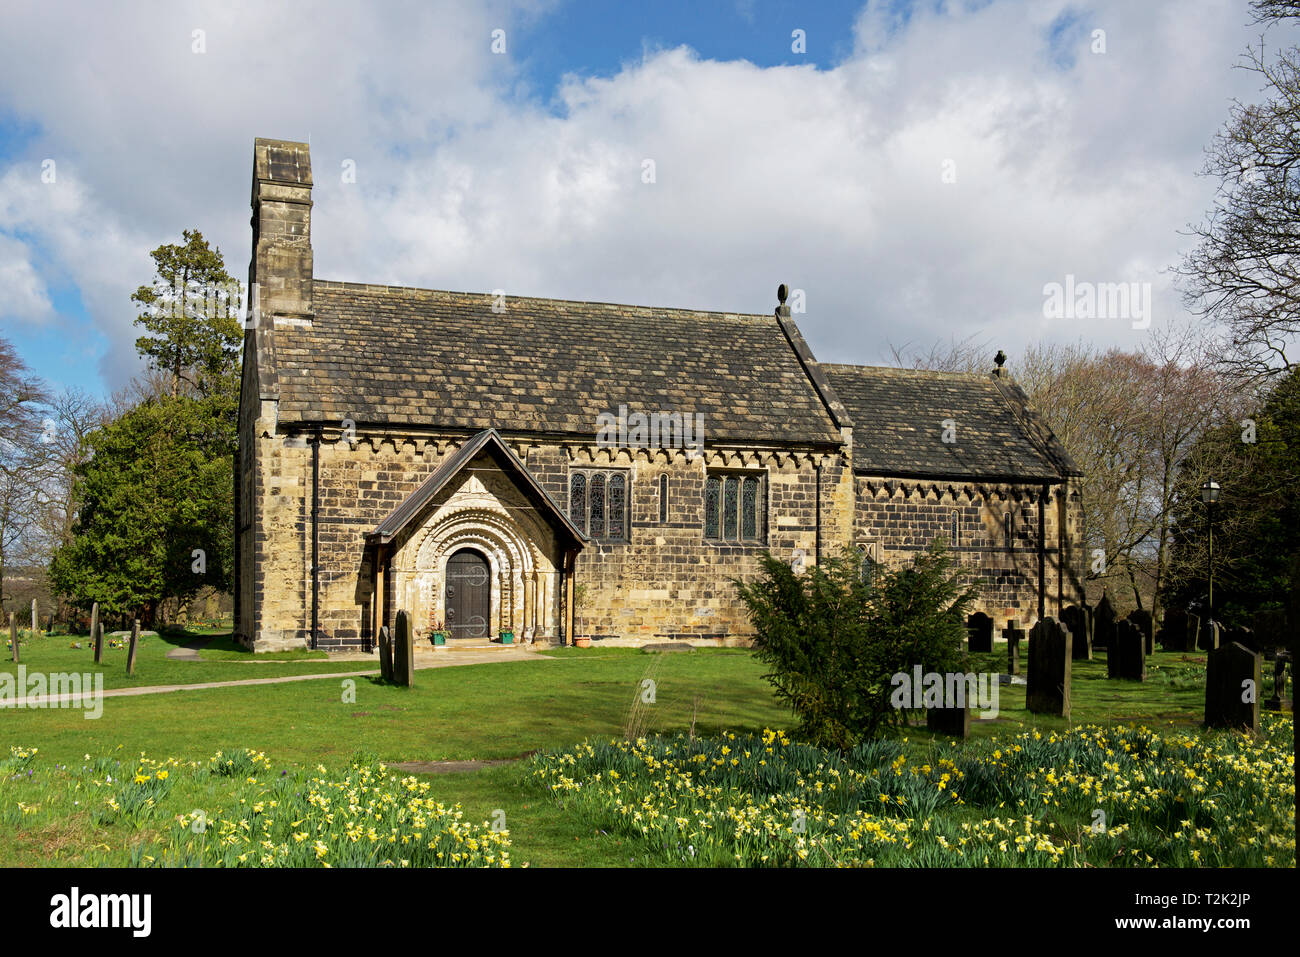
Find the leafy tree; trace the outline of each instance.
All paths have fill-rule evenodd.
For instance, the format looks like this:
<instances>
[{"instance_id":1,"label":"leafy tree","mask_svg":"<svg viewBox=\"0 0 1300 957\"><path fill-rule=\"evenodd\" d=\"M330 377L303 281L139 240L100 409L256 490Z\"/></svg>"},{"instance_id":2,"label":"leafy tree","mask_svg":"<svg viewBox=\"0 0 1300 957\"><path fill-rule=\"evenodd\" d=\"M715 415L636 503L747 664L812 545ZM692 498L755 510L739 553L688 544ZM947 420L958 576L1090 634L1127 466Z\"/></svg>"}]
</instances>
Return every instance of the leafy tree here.
<instances>
[{"instance_id":1,"label":"leafy tree","mask_svg":"<svg viewBox=\"0 0 1300 957\"><path fill-rule=\"evenodd\" d=\"M753 583L735 582L756 630L755 653L771 670L765 677L773 684L777 698L788 704L801 721L799 733L820 746L845 749L906 722L906 714L891 706L892 677L921 665L923 672L951 673L964 669L964 619L976 593L974 587L960 584L960 571L941 540L936 542L909 566L889 571L870 584L862 582L860 554L851 548L800 575L769 553L762 558L763 576Z\"/></svg>"},{"instance_id":2,"label":"leafy tree","mask_svg":"<svg viewBox=\"0 0 1300 957\"><path fill-rule=\"evenodd\" d=\"M229 460L210 454L207 445L214 427L212 404L176 397L159 397L145 401L87 437L93 456L77 467L77 517L72 538L56 552L49 571L53 585L83 608L96 601L110 614L134 616L151 625L166 598L186 600L206 586L229 590L233 546L228 524L231 475ZM202 561L197 570L195 550L201 551Z\"/></svg>"},{"instance_id":3,"label":"leafy tree","mask_svg":"<svg viewBox=\"0 0 1300 957\"><path fill-rule=\"evenodd\" d=\"M141 286L130 298L145 310L135 321L151 334L137 339L136 350L171 377L171 394L178 395L187 390L203 394L232 388L227 380L237 365L243 332L234 313L239 303L232 294L238 285L227 272L220 250L211 248L198 230L184 230L182 245L164 244L151 252L157 275L153 286Z\"/></svg>"},{"instance_id":4,"label":"leafy tree","mask_svg":"<svg viewBox=\"0 0 1300 957\"><path fill-rule=\"evenodd\" d=\"M151 622L166 599L188 600L204 586L229 591L233 558L233 457L236 449L241 329L231 310L234 286L218 250L211 249L198 230L185 230L183 244L160 246L151 253L158 271L155 286L141 286L131 298L146 309L136 322L152 333L137 340L137 350L150 361L152 378L139 381L134 396L119 398L120 415L85 438L94 456L77 466L72 533L55 554L50 571L51 582L75 604L85 608L97 600L105 610ZM202 571L195 571L195 550L202 551Z\"/></svg>"},{"instance_id":5,"label":"leafy tree","mask_svg":"<svg viewBox=\"0 0 1300 957\"><path fill-rule=\"evenodd\" d=\"M1213 512L1214 564L1214 606L1217 618L1231 624L1248 624L1251 611L1282 606L1293 587L1294 563L1300 555L1300 502L1294 494L1296 477L1300 475L1300 370L1294 369L1275 385L1249 423L1235 422L1206 432L1180 465L1173 559L1167 597L1169 606L1205 605L1208 600L1209 542L1209 512L1200 499L1200 485L1211 476L1221 485L1221 497Z\"/></svg>"}]
</instances>

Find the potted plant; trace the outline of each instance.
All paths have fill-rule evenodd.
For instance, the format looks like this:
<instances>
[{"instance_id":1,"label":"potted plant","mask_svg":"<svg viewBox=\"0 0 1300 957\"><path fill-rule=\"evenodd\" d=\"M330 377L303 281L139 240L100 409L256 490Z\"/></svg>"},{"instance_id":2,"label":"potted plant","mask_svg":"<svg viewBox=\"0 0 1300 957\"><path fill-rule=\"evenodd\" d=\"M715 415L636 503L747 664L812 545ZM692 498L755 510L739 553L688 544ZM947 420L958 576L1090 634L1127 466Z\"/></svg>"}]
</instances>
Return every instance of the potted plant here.
<instances>
[{"instance_id":1,"label":"potted plant","mask_svg":"<svg viewBox=\"0 0 1300 957\"><path fill-rule=\"evenodd\" d=\"M582 626L581 610L584 606L588 587L584 585L575 585L573 591L574 617L575 625L573 643L576 647L585 648L590 647L591 641L590 636L580 634Z\"/></svg>"},{"instance_id":2,"label":"potted plant","mask_svg":"<svg viewBox=\"0 0 1300 957\"><path fill-rule=\"evenodd\" d=\"M514 644L514 632L509 630L500 631L500 640L503 645Z\"/></svg>"},{"instance_id":3,"label":"potted plant","mask_svg":"<svg viewBox=\"0 0 1300 957\"><path fill-rule=\"evenodd\" d=\"M435 623L430 636L433 646L446 646L447 633L443 628L441 621Z\"/></svg>"}]
</instances>

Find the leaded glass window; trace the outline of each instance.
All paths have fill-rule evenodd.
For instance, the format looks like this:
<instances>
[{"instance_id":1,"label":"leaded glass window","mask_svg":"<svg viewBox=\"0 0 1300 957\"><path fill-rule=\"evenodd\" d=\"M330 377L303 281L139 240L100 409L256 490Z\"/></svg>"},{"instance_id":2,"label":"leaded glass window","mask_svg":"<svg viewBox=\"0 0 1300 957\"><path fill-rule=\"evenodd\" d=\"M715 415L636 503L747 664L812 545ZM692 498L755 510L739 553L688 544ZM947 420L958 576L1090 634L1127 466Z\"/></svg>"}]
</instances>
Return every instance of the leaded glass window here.
<instances>
[{"instance_id":1,"label":"leaded glass window","mask_svg":"<svg viewBox=\"0 0 1300 957\"><path fill-rule=\"evenodd\" d=\"M721 479L715 476L710 476L706 479L705 500L705 538L716 539L720 538L721 486Z\"/></svg>"},{"instance_id":2,"label":"leaded glass window","mask_svg":"<svg viewBox=\"0 0 1300 957\"><path fill-rule=\"evenodd\" d=\"M668 490L668 477L666 473L660 474L659 485L659 520L661 524L667 522L668 518L668 504L667 500Z\"/></svg>"},{"instance_id":3,"label":"leaded glass window","mask_svg":"<svg viewBox=\"0 0 1300 957\"><path fill-rule=\"evenodd\" d=\"M707 540L733 542L762 542L764 531L763 479L761 475L736 473L707 475L705 489L705 522L704 535Z\"/></svg>"},{"instance_id":4,"label":"leaded glass window","mask_svg":"<svg viewBox=\"0 0 1300 957\"><path fill-rule=\"evenodd\" d=\"M591 538L601 539L606 537L605 492L605 476L601 473L594 473L589 480L589 526Z\"/></svg>"},{"instance_id":5,"label":"leaded glass window","mask_svg":"<svg viewBox=\"0 0 1300 957\"><path fill-rule=\"evenodd\" d=\"M629 536L630 482L625 470L586 470L572 470L570 477L570 517L574 524L592 539L610 541L627 541Z\"/></svg>"},{"instance_id":6,"label":"leaded glass window","mask_svg":"<svg viewBox=\"0 0 1300 957\"><path fill-rule=\"evenodd\" d=\"M950 543L954 548L960 544L960 533L961 529L960 522L960 515L958 511L954 510L951 514L951 520Z\"/></svg>"},{"instance_id":7,"label":"leaded glass window","mask_svg":"<svg viewBox=\"0 0 1300 957\"><path fill-rule=\"evenodd\" d=\"M587 481L585 473L576 472L571 475L570 484L570 518L576 527L585 534L587 529L586 517L587 503L586 485Z\"/></svg>"}]
</instances>

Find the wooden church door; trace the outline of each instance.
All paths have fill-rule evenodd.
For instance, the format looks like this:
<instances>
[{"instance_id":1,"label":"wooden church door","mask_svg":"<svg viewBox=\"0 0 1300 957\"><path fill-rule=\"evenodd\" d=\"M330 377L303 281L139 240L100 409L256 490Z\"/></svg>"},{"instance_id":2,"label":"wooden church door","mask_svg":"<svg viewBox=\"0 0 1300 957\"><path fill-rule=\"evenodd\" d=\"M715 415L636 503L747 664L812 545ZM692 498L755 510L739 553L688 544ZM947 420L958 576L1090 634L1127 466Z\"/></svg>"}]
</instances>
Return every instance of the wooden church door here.
<instances>
[{"instance_id":1,"label":"wooden church door","mask_svg":"<svg viewBox=\"0 0 1300 957\"><path fill-rule=\"evenodd\" d=\"M487 559L477 550L463 549L451 555L447 562L445 594L446 625L450 638L490 638L491 592L491 574Z\"/></svg>"}]
</instances>

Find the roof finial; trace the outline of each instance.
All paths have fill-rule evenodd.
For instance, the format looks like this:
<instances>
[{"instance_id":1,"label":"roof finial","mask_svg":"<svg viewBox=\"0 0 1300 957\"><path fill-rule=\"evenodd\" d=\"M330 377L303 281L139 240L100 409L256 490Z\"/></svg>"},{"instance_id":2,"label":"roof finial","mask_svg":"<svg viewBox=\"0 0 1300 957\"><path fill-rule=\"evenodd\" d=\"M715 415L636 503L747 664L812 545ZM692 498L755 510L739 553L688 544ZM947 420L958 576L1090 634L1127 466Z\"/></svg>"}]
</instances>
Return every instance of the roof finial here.
<instances>
[{"instance_id":1,"label":"roof finial","mask_svg":"<svg viewBox=\"0 0 1300 957\"><path fill-rule=\"evenodd\" d=\"M993 374L999 377L1002 373L1002 369L1007 357L1003 351L999 349L994 359L996 367Z\"/></svg>"},{"instance_id":2,"label":"roof finial","mask_svg":"<svg viewBox=\"0 0 1300 957\"><path fill-rule=\"evenodd\" d=\"M779 304L784 305L788 297L788 287L783 283L778 286L777 293Z\"/></svg>"}]
</instances>

